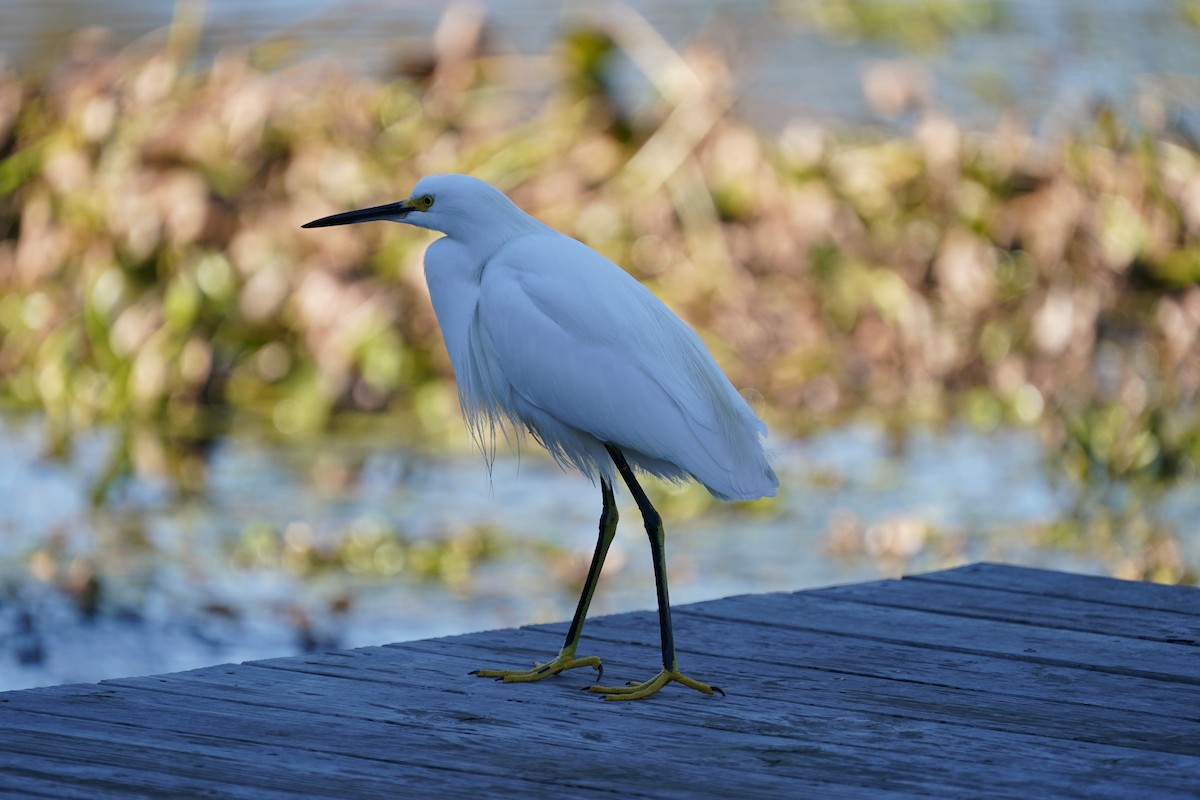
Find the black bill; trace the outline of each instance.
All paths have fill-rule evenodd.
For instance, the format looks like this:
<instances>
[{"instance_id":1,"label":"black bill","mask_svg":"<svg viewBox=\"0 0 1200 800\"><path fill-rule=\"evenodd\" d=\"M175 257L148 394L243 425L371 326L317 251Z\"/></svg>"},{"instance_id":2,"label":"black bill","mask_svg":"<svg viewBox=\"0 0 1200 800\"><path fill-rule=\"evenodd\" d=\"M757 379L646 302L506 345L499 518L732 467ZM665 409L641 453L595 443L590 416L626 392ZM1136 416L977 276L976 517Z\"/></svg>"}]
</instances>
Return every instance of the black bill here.
<instances>
[{"instance_id":1,"label":"black bill","mask_svg":"<svg viewBox=\"0 0 1200 800\"><path fill-rule=\"evenodd\" d=\"M315 220L302 225L303 228L317 228L371 221L401 219L413 210L411 206L406 205L404 201L393 203L352 211L336 214Z\"/></svg>"}]
</instances>

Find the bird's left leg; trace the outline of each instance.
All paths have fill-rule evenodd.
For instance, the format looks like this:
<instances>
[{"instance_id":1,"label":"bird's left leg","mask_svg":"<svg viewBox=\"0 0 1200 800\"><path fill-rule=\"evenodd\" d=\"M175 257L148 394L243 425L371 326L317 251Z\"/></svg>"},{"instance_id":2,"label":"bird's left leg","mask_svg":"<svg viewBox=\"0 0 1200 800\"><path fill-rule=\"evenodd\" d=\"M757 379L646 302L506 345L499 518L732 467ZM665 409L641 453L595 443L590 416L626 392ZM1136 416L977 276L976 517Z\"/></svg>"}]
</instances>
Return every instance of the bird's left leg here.
<instances>
[{"instance_id":1,"label":"bird's left leg","mask_svg":"<svg viewBox=\"0 0 1200 800\"><path fill-rule=\"evenodd\" d=\"M598 673L597 680L602 679L603 671L600 659L596 656L576 657L575 653L580 639L584 622L599 579L606 556L615 534L618 520L618 513L612 488L602 476L601 481L603 501L597 544L583 589L563 647L557 657L546 663L536 663L531 670L506 670L480 669L471 673L481 677L489 677L509 682L532 682L565 670L591 665Z\"/></svg>"},{"instance_id":2,"label":"bird's left leg","mask_svg":"<svg viewBox=\"0 0 1200 800\"><path fill-rule=\"evenodd\" d=\"M699 682L681 673L678 666L675 650L668 592L665 553L665 536L660 516L638 483L631 468L620 450L610 445L605 445L623 479L633 495L642 514L650 541L655 575L663 662L663 669L651 679L641 683L633 682L625 686L607 686L595 685L588 687L588 691L605 695L605 700L635 700L650 696L670 682L677 682L708 695L716 693L725 694L720 688Z\"/></svg>"}]
</instances>

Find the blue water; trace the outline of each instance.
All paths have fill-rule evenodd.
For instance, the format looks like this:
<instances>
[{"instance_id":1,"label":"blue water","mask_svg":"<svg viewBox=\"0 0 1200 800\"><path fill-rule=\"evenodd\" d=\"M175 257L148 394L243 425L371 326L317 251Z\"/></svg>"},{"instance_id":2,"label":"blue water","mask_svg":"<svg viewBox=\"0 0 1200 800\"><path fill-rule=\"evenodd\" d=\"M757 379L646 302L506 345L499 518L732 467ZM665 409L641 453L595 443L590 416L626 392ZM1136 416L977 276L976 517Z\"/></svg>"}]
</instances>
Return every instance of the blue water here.
<instances>
[{"instance_id":1,"label":"blue water","mask_svg":"<svg viewBox=\"0 0 1200 800\"><path fill-rule=\"evenodd\" d=\"M295 445L248 434L217 441L208 458L206 490L188 497L151 469L117 484L105 505L93 509L89 497L117 439L110 430L82 435L65 459L48 459L37 419L0 420L0 647L0 689L176 670L323 648L359 646L569 618L594 540L600 493L580 476L564 473L533 448L501 454L489 479L481 457L464 442L443 452L419 452L386 443L387 436L343 437ZM1078 494L1068 481L1055 480L1036 436L1025 430L916 432L897 442L870 425L841 428L799 441L774 441L782 491L776 500L735 506L714 503L698 488L656 489L667 522L672 598L677 604L747 592L788 590L888 576L988 558L1101 573L1107 566L1084 551L1046 547L1033 533L1069 514ZM266 530L275 538L327 545L396 534L414 541L435 541L478 530L496 531L504 546L456 577L440 579L339 568L305 573L272 556L255 559L254 531ZM593 610L598 614L654 607L653 576L636 508L623 496L621 525ZM71 574L84 569L101 577L100 612L89 621L70 599ZM1200 516L1196 491L1180 491L1169 514L1179 526Z\"/></svg>"}]
</instances>

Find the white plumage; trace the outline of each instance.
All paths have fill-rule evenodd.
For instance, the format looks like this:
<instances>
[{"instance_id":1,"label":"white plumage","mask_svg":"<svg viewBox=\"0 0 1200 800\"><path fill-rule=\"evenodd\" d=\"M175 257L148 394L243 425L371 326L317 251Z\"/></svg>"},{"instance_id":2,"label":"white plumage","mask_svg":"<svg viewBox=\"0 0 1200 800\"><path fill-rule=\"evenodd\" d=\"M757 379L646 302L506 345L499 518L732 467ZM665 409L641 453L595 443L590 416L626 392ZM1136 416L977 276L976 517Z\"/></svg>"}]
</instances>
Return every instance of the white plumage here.
<instances>
[{"instance_id":1,"label":"white plumage","mask_svg":"<svg viewBox=\"0 0 1200 800\"><path fill-rule=\"evenodd\" d=\"M602 444L617 444L633 465L653 475L678 480L691 475L719 499L751 499L774 494L778 482L758 438L767 431L717 366L695 333L638 281L593 250L529 217L490 185L467 176L447 175L422 179L413 193L437 198L428 213L404 221L448 233L429 248L425 258L426 279L455 372L464 413L475 436L486 437L502 417L527 428L556 459L587 474L614 480L614 467ZM445 196L456 198L445 205L452 214L461 206L488 209L485 224L460 225L439 216Z\"/></svg>"},{"instance_id":2,"label":"white plumage","mask_svg":"<svg viewBox=\"0 0 1200 800\"><path fill-rule=\"evenodd\" d=\"M661 523L623 463L668 480L696 479L718 498L747 500L774 495L779 483L762 447L766 428L732 386L695 333L645 287L599 253L528 216L499 191L483 181L463 175L439 175L420 179L409 200L320 219L305 228L374 220L392 220L445 233L425 253L425 277L455 374L464 417L473 435L489 453L498 426L507 421L530 432L558 461L602 482L605 504L596 558L567 643L557 662L527 671L482 671L509 680L531 680L593 660L574 658L574 648L617 519L610 492L620 471L643 511L656 553L656 571L661 564ZM674 666L664 571L660 581L660 622L664 624L664 671L669 679L693 685ZM596 687L618 700L630 696L610 687Z\"/></svg>"}]
</instances>

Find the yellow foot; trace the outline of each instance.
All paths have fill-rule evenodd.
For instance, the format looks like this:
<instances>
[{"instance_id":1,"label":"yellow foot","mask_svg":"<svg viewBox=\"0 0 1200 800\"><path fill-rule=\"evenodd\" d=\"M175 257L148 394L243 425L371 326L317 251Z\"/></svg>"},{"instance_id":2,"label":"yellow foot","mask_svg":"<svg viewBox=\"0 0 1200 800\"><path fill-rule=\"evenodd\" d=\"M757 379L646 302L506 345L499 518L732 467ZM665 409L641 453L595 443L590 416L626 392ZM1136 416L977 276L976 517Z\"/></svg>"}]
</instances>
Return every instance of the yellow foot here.
<instances>
[{"instance_id":1,"label":"yellow foot","mask_svg":"<svg viewBox=\"0 0 1200 800\"><path fill-rule=\"evenodd\" d=\"M596 656L576 658L573 653L565 650L554 659L546 663L535 663L533 668L526 670L505 670L483 669L476 670L471 673L479 677L494 678L506 682L533 682L563 671L580 667L590 666L598 672L597 680L601 680L603 675L603 669L600 659Z\"/></svg>"},{"instance_id":2,"label":"yellow foot","mask_svg":"<svg viewBox=\"0 0 1200 800\"><path fill-rule=\"evenodd\" d=\"M631 682L625 686L613 687L597 685L587 687L587 691L605 695L605 701L632 700L642 699L654 694L669 682L677 682L708 695L716 693L725 694L720 687L707 685L683 675L677 668L671 669L664 668L660 673L650 680L641 683Z\"/></svg>"}]
</instances>

